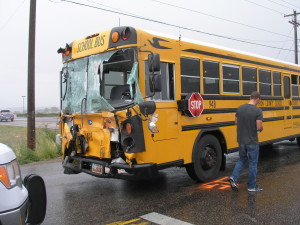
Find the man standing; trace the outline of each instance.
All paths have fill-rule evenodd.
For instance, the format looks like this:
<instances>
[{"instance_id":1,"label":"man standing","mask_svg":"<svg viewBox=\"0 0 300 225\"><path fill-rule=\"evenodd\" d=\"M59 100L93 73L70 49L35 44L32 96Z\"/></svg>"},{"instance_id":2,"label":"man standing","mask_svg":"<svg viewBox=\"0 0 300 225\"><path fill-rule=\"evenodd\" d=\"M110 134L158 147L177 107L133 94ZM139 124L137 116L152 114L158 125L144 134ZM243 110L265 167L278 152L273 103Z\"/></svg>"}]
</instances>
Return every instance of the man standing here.
<instances>
[{"instance_id":1,"label":"man standing","mask_svg":"<svg viewBox=\"0 0 300 225\"><path fill-rule=\"evenodd\" d=\"M248 192L262 191L263 189L256 184L257 167L259 154L259 150L258 133L263 130L262 122L263 118L262 110L256 106L260 101L261 95L255 91L251 93L250 100L248 104L241 105L237 110L235 122L237 126L237 140L239 144L239 160L236 164L231 177L230 176L229 181L233 190L238 191L238 187L237 182L241 172L247 162L248 162L249 166L248 177Z\"/></svg>"}]
</instances>

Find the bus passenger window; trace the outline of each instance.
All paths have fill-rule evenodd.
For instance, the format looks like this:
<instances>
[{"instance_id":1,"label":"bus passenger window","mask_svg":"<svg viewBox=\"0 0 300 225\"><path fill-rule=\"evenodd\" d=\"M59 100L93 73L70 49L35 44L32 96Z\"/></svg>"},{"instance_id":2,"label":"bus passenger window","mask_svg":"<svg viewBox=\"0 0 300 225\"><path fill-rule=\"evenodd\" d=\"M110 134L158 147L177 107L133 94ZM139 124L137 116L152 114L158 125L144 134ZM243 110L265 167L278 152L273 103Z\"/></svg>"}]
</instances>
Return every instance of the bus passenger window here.
<instances>
[{"instance_id":1,"label":"bus passenger window","mask_svg":"<svg viewBox=\"0 0 300 225\"><path fill-rule=\"evenodd\" d=\"M158 100L164 101L175 100L175 92L174 85L175 87L174 80L174 64L161 62L161 69L160 73L161 79L161 92L156 92L155 95L151 99L160 101ZM148 67L148 61L145 61L145 76L146 94L147 96L151 96L153 94L150 90L150 85L149 78L151 73L149 72Z\"/></svg>"},{"instance_id":2,"label":"bus passenger window","mask_svg":"<svg viewBox=\"0 0 300 225\"><path fill-rule=\"evenodd\" d=\"M257 70L254 68L247 67L243 67L242 70L243 89L243 95L252 95L250 94L254 91L257 91Z\"/></svg>"},{"instance_id":3,"label":"bus passenger window","mask_svg":"<svg viewBox=\"0 0 300 225\"><path fill-rule=\"evenodd\" d=\"M203 61L203 68L204 86L204 94L219 94L219 63L217 62L207 61Z\"/></svg>"},{"instance_id":4,"label":"bus passenger window","mask_svg":"<svg viewBox=\"0 0 300 225\"><path fill-rule=\"evenodd\" d=\"M284 96L286 99L290 98L291 93L290 92L290 78L286 76L284 78Z\"/></svg>"},{"instance_id":5,"label":"bus passenger window","mask_svg":"<svg viewBox=\"0 0 300 225\"><path fill-rule=\"evenodd\" d=\"M240 93L240 87L239 89L240 79L239 70L239 66L227 64L223 64L222 66L223 72L223 92L226 93Z\"/></svg>"},{"instance_id":6,"label":"bus passenger window","mask_svg":"<svg viewBox=\"0 0 300 225\"><path fill-rule=\"evenodd\" d=\"M269 71L263 70L259 70L259 88L260 88L259 90L261 95L264 95L271 96L271 72Z\"/></svg>"},{"instance_id":7,"label":"bus passenger window","mask_svg":"<svg viewBox=\"0 0 300 225\"><path fill-rule=\"evenodd\" d=\"M299 80L298 82L299 78L297 75L291 75L292 87L292 96L295 97L299 97L299 93L298 88Z\"/></svg>"},{"instance_id":8,"label":"bus passenger window","mask_svg":"<svg viewBox=\"0 0 300 225\"><path fill-rule=\"evenodd\" d=\"M282 96L281 89L281 76L280 72L273 72L273 88L274 96Z\"/></svg>"},{"instance_id":9,"label":"bus passenger window","mask_svg":"<svg viewBox=\"0 0 300 225\"><path fill-rule=\"evenodd\" d=\"M181 72L181 94L185 94L193 92L200 92L200 60L196 59L188 58L183 58L183 56L180 60Z\"/></svg>"}]
</instances>

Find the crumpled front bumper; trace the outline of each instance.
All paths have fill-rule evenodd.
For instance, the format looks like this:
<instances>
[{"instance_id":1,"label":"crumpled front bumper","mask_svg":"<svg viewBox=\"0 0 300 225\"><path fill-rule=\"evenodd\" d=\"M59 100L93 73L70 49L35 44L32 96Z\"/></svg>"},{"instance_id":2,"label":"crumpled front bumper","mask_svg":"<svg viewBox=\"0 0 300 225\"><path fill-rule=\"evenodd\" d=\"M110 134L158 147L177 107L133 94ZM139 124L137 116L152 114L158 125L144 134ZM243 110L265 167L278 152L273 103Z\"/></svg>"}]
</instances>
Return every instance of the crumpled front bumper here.
<instances>
[{"instance_id":1,"label":"crumpled front bumper","mask_svg":"<svg viewBox=\"0 0 300 225\"><path fill-rule=\"evenodd\" d=\"M131 166L127 164L116 163L110 164L102 160L91 159L89 158L84 158L73 156L66 156L62 166L65 168L65 173L70 174L83 172L97 177L104 178L114 178L128 180L134 180L149 179L154 178L158 175L158 171L157 164L153 163L134 165Z\"/></svg>"}]
</instances>

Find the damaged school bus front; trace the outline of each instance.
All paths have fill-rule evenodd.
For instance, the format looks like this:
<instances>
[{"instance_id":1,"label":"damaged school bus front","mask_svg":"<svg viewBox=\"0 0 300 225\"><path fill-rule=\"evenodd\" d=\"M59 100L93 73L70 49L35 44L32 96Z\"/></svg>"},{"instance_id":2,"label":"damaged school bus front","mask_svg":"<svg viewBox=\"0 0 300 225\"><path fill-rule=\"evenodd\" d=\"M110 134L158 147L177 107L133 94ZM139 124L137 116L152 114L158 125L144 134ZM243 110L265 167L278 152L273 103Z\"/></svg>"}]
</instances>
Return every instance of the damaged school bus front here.
<instances>
[{"instance_id":1,"label":"damaged school bus front","mask_svg":"<svg viewBox=\"0 0 300 225\"><path fill-rule=\"evenodd\" d=\"M142 177L151 177L157 174L156 164L152 163L145 163L138 159L135 154L145 152L145 144L143 128L143 120L149 120L149 115L142 115L143 111L143 100L138 83L138 66L136 52L136 48L124 48L126 49L116 50L89 56L66 62L61 73L61 120L60 122L63 160L63 165L66 174L71 174L83 172L99 177L131 179Z\"/></svg>"}]
</instances>

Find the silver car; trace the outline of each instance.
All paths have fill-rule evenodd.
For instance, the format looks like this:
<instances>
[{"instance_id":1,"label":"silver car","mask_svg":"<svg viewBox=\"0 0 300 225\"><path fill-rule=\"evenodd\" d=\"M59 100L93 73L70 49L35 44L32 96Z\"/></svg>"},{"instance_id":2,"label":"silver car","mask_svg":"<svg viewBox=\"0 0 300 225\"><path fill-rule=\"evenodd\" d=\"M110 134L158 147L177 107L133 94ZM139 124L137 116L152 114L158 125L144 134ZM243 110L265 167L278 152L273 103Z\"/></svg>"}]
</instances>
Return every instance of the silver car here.
<instances>
[{"instance_id":1,"label":"silver car","mask_svg":"<svg viewBox=\"0 0 300 225\"><path fill-rule=\"evenodd\" d=\"M6 145L0 143L0 225L14 225L37 224L41 224L45 218L46 210L46 192L44 180L40 176L33 174L26 176L23 184L22 180L20 168L15 154L11 148Z\"/></svg>"}]
</instances>

